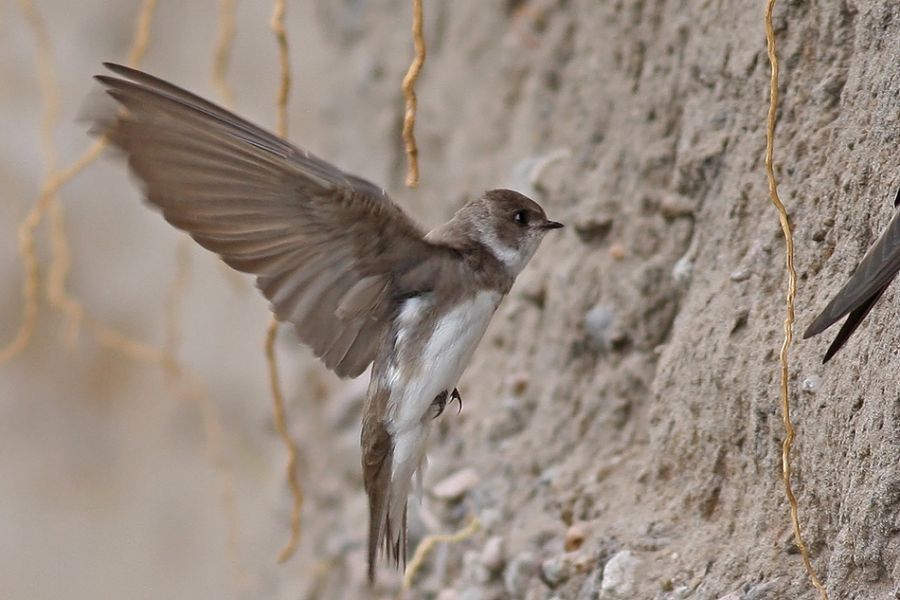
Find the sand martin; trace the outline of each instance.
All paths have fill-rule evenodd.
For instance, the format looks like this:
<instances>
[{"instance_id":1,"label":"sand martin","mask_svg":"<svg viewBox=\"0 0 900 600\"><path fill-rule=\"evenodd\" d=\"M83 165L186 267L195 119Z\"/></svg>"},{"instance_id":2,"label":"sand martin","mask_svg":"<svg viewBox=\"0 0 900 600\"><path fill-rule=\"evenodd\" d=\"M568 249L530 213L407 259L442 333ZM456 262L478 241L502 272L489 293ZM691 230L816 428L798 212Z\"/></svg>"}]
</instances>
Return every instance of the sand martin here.
<instances>
[{"instance_id":1,"label":"sand martin","mask_svg":"<svg viewBox=\"0 0 900 600\"><path fill-rule=\"evenodd\" d=\"M803 334L806 339L821 332L845 316L850 314L823 358L823 364L834 356L856 329L893 280L900 269L900 212L897 212L877 242L867 253L848 281ZM894 202L895 210L900 202L900 190Z\"/></svg>"},{"instance_id":2,"label":"sand martin","mask_svg":"<svg viewBox=\"0 0 900 600\"><path fill-rule=\"evenodd\" d=\"M92 132L104 136L125 155L132 172L140 180L147 202L173 224L235 269L252 274L278 319L292 323L300 340L340 377L357 377L373 364L362 421L362 470L370 510L368 576L374 581L377 550L382 546L395 563L406 562L406 504L415 474L420 484L431 423L450 400L460 400L456 385L498 306L549 231L563 226L548 219L541 206L518 192L494 189L465 204L450 221L426 233L378 186L347 173L210 102L151 75L119 65L104 64L115 75L95 77L120 107L100 112Z\"/></svg>"}]
</instances>

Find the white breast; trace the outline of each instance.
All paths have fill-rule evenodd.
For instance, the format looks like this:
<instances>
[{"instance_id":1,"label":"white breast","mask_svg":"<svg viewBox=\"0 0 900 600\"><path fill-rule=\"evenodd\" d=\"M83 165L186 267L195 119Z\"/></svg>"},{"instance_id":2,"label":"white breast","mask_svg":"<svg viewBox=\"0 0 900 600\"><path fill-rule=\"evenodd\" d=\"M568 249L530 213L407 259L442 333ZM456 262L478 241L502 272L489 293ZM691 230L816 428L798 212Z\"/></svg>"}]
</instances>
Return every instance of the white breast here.
<instances>
[{"instance_id":1,"label":"white breast","mask_svg":"<svg viewBox=\"0 0 900 600\"><path fill-rule=\"evenodd\" d=\"M405 487L404 502L413 472L419 468L423 459L432 418L431 405L435 397L443 391L452 392L483 335L502 297L498 292L481 291L470 300L460 304L438 319L430 338L421 354L421 359L414 372L403 372L399 367L395 373L388 415L388 427L394 442L394 453L392 469L392 482ZM405 303L398 318L397 345L403 344L410 338L406 329L420 325L418 317L423 314L425 300L417 298Z\"/></svg>"}]
</instances>

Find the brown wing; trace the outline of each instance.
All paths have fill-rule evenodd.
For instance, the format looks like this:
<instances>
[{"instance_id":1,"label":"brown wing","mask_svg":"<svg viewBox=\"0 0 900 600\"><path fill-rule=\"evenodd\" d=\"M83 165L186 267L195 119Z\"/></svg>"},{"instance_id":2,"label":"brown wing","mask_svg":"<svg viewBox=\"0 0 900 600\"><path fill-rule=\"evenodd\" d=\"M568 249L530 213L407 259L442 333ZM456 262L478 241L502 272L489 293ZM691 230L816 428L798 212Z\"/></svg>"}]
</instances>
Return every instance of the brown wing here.
<instances>
[{"instance_id":1,"label":"brown wing","mask_svg":"<svg viewBox=\"0 0 900 600\"><path fill-rule=\"evenodd\" d=\"M340 376L358 376L371 362L398 297L425 290L403 290L399 282L408 271L429 272L422 265L447 253L443 248L425 241L424 234L378 186L346 173L224 109L157 78L124 66L105 64L117 77L95 77L125 110L98 118L94 133L107 135L112 144L126 154L131 169L142 182L148 203L161 210L165 218L236 269L257 275L257 284L269 301L278 319L293 322L300 339ZM416 285L426 288L431 284L427 277L415 277Z\"/></svg>"},{"instance_id":2,"label":"brown wing","mask_svg":"<svg viewBox=\"0 0 900 600\"><path fill-rule=\"evenodd\" d=\"M873 295L857 308L851 311L847 319L841 327L837 335L826 352L822 360L823 364L828 362L841 348L868 314L873 306L880 298L887 286L886 286Z\"/></svg>"},{"instance_id":3,"label":"brown wing","mask_svg":"<svg viewBox=\"0 0 900 600\"><path fill-rule=\"evenodd\" d=\"M856 328L900 270L900 213L897 213L889 224L887 229L863 259L849 280L830 302L804 333L805 338L818 334L849 313L851 317L843 328L826 356L826 361L836 352Z\"/></svg>"}]
</instances>

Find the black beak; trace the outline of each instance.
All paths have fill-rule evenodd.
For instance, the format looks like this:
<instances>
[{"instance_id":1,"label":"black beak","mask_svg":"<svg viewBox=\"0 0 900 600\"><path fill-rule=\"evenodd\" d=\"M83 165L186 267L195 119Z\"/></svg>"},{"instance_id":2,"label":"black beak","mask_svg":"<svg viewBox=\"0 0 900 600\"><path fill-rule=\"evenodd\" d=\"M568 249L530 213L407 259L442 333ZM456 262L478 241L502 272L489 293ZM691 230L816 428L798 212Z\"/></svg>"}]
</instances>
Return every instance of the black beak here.
<instances>
[{"instance_id":1,"label":"black beak","mask_svg":"<svg viewBox=\"0 0 900 600\"><path fill-rule=\"evenodd\" d=\"M562 228L565 226L563 224L558 222L552 221L548 221L541 227L544 229L557 229Z\"/></svg>"}]
</instances>

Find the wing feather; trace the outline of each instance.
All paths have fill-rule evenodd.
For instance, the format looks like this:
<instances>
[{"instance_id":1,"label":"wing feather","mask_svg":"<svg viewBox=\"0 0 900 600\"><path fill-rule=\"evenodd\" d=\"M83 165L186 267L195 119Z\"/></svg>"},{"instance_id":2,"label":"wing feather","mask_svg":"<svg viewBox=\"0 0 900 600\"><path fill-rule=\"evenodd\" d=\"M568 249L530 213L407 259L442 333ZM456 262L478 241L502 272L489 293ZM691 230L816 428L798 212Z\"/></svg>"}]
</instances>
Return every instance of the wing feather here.
<instances>
[{"instance_id":1,"label":"wing feather","mask_svg":"<svg viewBox=\"0 0 900 600\"><path fill-rule=\"evenodd\" d=\"M372 361L399 297L426 290L437 283L434 279L405 276L427 263L452 260L452 254L439 244L426 241L424 232L376 185L349 174L216 105L161 79L121 65L105 64L116 76L102 75L96 78L124 110L103 113L92 131L104 135L126 156L131 169L143 185L147 202L161 211L165 219L223 258L233 268L257 275L257 283L278 318L293 323L300 339L340 376L358 376ZM413 280L416 290L403 289Z\"/></svg>"},{"instance_id":2,"label":"wing feather","mask_svg":"<svg viewBox=\"0 0 900 600\"><path fill-rule=\"evenodd\" d=\"M891 281L897 274L900 269L900 212L898 212L874 246L867 253L849 280L808 328L803 335L807 338L821 332L848 314L864 306L868 308L861 314L864 316Z\"/></svg>"},{"instance_id":3,"label":"wing feather","mask_svg":"<svg viewBox=\"0 0 900 600\"><path fill-rule=\"evenodd\" d=\"M828 349L822 360L823 364L827 363L841 348L867 315L883 293L887 286L872 296L865 302L851 312L847 319L841 327L837 335Z\"/></svg>"}]
</instances>

